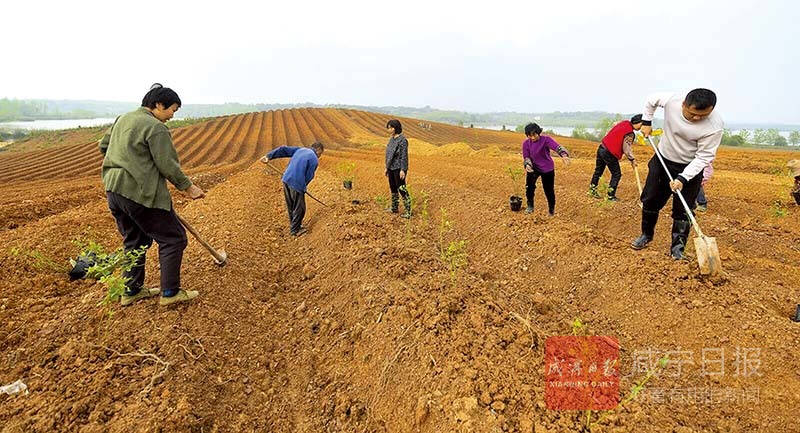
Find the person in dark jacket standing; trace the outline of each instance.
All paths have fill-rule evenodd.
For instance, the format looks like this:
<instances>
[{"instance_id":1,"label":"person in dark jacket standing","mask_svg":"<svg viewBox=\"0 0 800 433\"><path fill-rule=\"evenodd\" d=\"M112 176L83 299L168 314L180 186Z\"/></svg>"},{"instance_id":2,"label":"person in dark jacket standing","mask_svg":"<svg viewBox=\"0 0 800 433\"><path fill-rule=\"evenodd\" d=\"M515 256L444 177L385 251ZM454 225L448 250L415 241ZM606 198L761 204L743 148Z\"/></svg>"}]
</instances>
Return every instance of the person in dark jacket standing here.
<instances>
[{"instance_id":1,"label":"person in dark jacket standing","mask_svg":"<svg viewBox=\"0 0 800 433\"><path fill-rule=\"evenodd\" d=\"M550 154L552 150L558 153L565 165L570 165L569 152L548 135L541 135L542 129L537 123L529 123L524 127L527 138L522 144L523 165L526 172L526 191L527 207L525 213L530 215L534 210L534 194L536 187L536 181L541 177L543 189L548 203L548 211L550 216L554 216L556 200L554 187L555 177L555 164Z\"/></svg>"},{"instance_id":2,"label":"person in dark jacket standing","mask_svg":"<svg viewBox=\"0 0 800 433\"><path fill-rule=\"evenodd\" d=\"M721 117L715 110L717 99L715 93L709 89L697 88L685 94L659 93L650 95L646 101L643 117L642 135L649 137L652 132L652 120L657 107L664 107L664 127L658 149L674 181L671 181L655 154L648 163L648 173L641 197L643 206L640 236L632 242L631 247L637 250L645 248L652 240L660 211L672 196L672 238L670 254L675 261L684 259L685 246L691 227L687 212L674 193L680 190L691 211L695 209L697 196L703 178L702 171L715 159L723 134L724 123Z\"/></svg>"},{"instance_id":3,"label":"person in dark jacket standing","mask_svg":"<svg viewBox=\"0 0 800 433\"><path fill-rule=\"evenodd\" d=\"M181 101L176 92L156 83L144 97L140 109L120 116L99 142L99 149L104 155L102 166L102 178L110 210L122 235L126 252L143 247L150 247L154 239L159 244L161 288L144 288L146 254L142 255L138 264L123 276L127 278L125 291L121 298L121 305L127 306L141 299L161 294L160 304L165 305L188 300L198 296L198 291L181 289L180 271L184 249L188 245L185 230L175 214L166 180L194 200L204 197L204 191L193 184L183 172L169 131L165 124L181 106Z\"/></svg>"},{"instance_id":4,"label":"person in dark jacket standing","mask_svg":"<svg viewBox=\"0 0 800 433\"><path fill-rule=\"evenodd\" d=\"M402 126L399 120L393 119L388 121L386 127L391 136L386 148L385 161L385 174L388 178L391 195L391 212L395 213L399 213L399 196L402 195L404 203L405 211L401 216L405 218L410 218L412 214L411 200L405 187L408 168L408 142L406 138L402 133Z\"/></svg>"},{"instance_id":5,"label":"person in dark jacket standing","mask_svg":"<svg viewBox=\"0 0 800 433\"><path fill-rule=\"evenodd\" d=\"M603 138L596 155L596 165L589 189L589 195L595 198L600 198L597 188L599 180L608 166L611 176L607 196L609 201L618 201L616 194L621 175L619 161L624 154L633 167L637 166L632 150L632 146L635 134L642 126L642 114L637 114L629 120L623 120L610 129Z\"/></svg>"},{"instance_id":6,"label":"person in dark jacket standing","mask_svg":"<svg viewBox=\"0 0 800 433\"><path fill-rule=\"evenodd\" d=\"M265 163L272 159L289 157L290 161L282 177L285 198L290 225L290 235L295 236L300 236L308 232L307 228L301 225L306 211L305 196L308 184L312 181L319 163L319 159L324 151L324 145L319 142L315 142L308 148L281 146L270 151L261 161Z\"/></svg>"}]
</instances>

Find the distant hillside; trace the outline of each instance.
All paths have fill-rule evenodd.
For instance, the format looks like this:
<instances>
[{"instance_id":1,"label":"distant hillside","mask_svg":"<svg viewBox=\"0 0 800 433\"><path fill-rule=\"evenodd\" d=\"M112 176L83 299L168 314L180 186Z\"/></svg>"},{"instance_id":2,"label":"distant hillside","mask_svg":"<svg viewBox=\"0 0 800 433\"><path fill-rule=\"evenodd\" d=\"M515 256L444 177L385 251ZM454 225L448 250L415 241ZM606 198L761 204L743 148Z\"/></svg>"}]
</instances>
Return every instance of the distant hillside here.
<instances>
[{"instance_id":1,"label":"distant hillside","mask_svg":"<svg viewBox=\"0 0 800 433\"><path fill-rule=\"evenodd\" d=\"M289 104L246 104L236 103L214 104L186 104L180 108L179 116L185 118L200 118L292 108L338 108L362 110L456 125L492 126L505 125L512 130L517 126L535 121L547 127L594 127L602 120L619 116L623 118L629 117L634 113L612 113L601 111L529 113L507 112L474 113L450 110L442 110L430 107L380 106L369 106L342 104L318 104L306 102ZM100 101L40 100L16 100L0 98L0 122L54 119L78 119L108 117L113 117L136 108L139 103L127 102ZM785 131L800 130L800 125L777 124L730 123L725 126L732 130L745 129L766 129L773 128Z\"/></svg>"}]
</instances>

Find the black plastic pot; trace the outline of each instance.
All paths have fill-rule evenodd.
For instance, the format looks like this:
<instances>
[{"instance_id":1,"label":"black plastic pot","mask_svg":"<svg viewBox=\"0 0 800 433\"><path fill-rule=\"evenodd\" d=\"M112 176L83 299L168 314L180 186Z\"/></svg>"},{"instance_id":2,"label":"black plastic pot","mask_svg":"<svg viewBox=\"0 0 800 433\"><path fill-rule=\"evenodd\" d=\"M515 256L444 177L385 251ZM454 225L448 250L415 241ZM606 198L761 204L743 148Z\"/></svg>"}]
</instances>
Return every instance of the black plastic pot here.
<instances>
[{"instance_id":1,"label":"black plastic pot","mask_svg":"<svg viewBox=\"0 0 800 433\"><path fill-rule=\"evenodd\" d=\"M521 210L522 203L522 198L517 196L511 196L510 199L510 206L511 210L516 212Z\"/></svg>"},{"instance_id":2,"label":"black plastic pot","mask_svg":"<svg viewBox=\"0 0 800 433\"><path fill-rule=\"evenodd\" d=\"M798 304L796 308L795 317L794 315L793 321L796 322L800 323L800 304Z\"/></svg>"},{"instance_id":3,"label":"black plastic pot","mask_svg":"<svg viewBox=\"0 0 800 433\"><path fill-rule=\"evenodd\" d=\"M344 188L351 191L353 182L352 180L344 180L343 183Z\"/></svg>"}]
</instances>

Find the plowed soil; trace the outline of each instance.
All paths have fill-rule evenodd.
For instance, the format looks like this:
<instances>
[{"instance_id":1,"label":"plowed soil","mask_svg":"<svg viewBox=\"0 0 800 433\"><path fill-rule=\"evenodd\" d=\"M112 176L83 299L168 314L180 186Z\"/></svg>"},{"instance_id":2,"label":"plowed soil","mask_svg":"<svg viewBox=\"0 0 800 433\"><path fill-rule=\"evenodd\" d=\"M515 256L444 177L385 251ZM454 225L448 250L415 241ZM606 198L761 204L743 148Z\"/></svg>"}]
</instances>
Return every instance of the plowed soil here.
<instances>
[{"instance_id":1,"label":"plowed soil","mask_svg":"<svg viewBox=\"0 0 800 433\"><path fill-rule=\"evenodd\" d=\"M226 117L174 131L176 146L189 175L208 195L194 202L173 191L174 207L213 245L228 252L229 264L218 268L200 244L191 239L183 260L184 288L201 291L197 301L163 308L153 298L107 314L98 307L104 286L89 280L70 282L62 268L78 251L73 239L92 239L112 250L121 244L99 180L100 154L84 136L47 149L0 153L0 386L21 379L28 387L29 395L0 396L0 432L421 432L460 431L557 432L586 431L586 412L548 410L544 397L544 346L547 336L572 335L574 318L586 323L585 335L609 335L620 339L623 399L642 374L633 370L642 353L669 354L673 362L648 382L644 392L593 426L592 432L800 432L796 411L800 404L800 325L789 320L800 297L800 208L788 201L790 178L782 171L792 152L721 149L715 178L706 186L710 210L698 217L704 232L717 238L726 272L710 280L699 276L690 241L688 262L669 259L669 205L663 212L651 247L637 252L627 246L639 233L640 214L633 171L624 163L619 203L596 201L585 194L593 169L596 143L556 137L575 157L568 168L556 161L557 216L548 218L540 188L533 216L509 211L508 196L522 187L513 185L504 167L520 165L521 133L475 130L402 118L411 145L409 183L418 198L428 194L427 217L420 202L410 222L384 211L374 197L389 194L383 167L386 115L349 110L294 109ZM289 237L280 177L269 173L256 159L278 144L306 145L320 139L328 146L309 191L329 206L307 200L307 236ZM453 276L439 255L442 207L453 222L443 241L467 240L468 264ZM725 402L652 398L656 391L711 389L741 396ZM344 190L335 168L343 160L357 163L353 191ZM148 253L147 283L158 286L157 247ZM709 375L706 361L721 350L725 357L723 375ZM37 252L56 261L52 267L18 252ZM643 177L651 152L636 146Z\"/></svg>"}]
</instances>

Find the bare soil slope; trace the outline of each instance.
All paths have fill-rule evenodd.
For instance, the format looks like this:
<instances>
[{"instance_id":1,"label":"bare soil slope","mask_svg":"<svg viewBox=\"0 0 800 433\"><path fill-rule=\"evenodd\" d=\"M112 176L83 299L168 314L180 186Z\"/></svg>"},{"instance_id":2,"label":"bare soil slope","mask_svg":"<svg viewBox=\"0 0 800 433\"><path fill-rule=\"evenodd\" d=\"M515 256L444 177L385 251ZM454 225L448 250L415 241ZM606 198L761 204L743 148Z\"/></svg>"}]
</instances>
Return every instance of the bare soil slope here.
<instances>
[{"instance_id":1,"label":"bare soil slope","mask_svg":"<svg viewBox=\"0 0 800 433\"><path fill-rule=\"evenodd\" d=\"M557 137L576 157L569 168L556 161L557 216L545 218L544 199L539 189L534 216L508 211L508 197L514 189L504 167L518 164L519 134L463 128L403 119L411 145L409 182L417 196L429 195L426 218L420 205L409 222L383 211L374 198L389 193L383 173L384 115L347 110L300 109L231 116L174 132L181 159L195 181L209 191L206 199L191 202L174 193L176 209L214 245L229 252L229 264L220 269L192 238L183 265L185 287L202 292L196 302L164 309L150 299L107 316L96 306L105 289L93 281L69 282L65 274L10 251L36 251L61 263L78 252L70 240L90 237L111 249L121 244L98 178L100 158L90 142L0 158L0 385L22 379L29 387L29 396L0 396L0 432L109 432L366 431L404 432L475 431L565 432L582 430L586 413L545 409L543 346L547 336L570 334L575 317L587 323L587 334L617 336L622 348L623 391L642 375L628 375L641 352L684 354L679 375L675 364L649 382L648 389L758 390L758 398L724 404L638 397L592 430L611 432L795 432L800 401L800 326L788 319L800 297L799 209L788 204L788 177L778 174L792 153L724 149L719 154L716 177L708 184L709 212L699 217L704 230L717 238L726 271L722 279L702 280L693 261L675 262L667 258L669 215L663 212L652 247L636 253L627 246L640 230L633 171L623 166L622 203L607 204L585 197L597 144ZM314 139L331 145L309 190L331 207L307 200L309 235L289 238L279 176L268 174L256 159L276 144L305 145ZM469 265L453 276L439 257L441 208L453 224L444 241L468 240ZM727 359L724 377L703 375L704 349L723 349ZM346 192L334 170L340 161L356 162L355 189ZM148 283L158 285L157 248L148 253ZM746 348L760 350L750 354L750 376L734 356ZM650 155L646 148L634 148L643 163Z\"/></svg>"}]
</instances>

